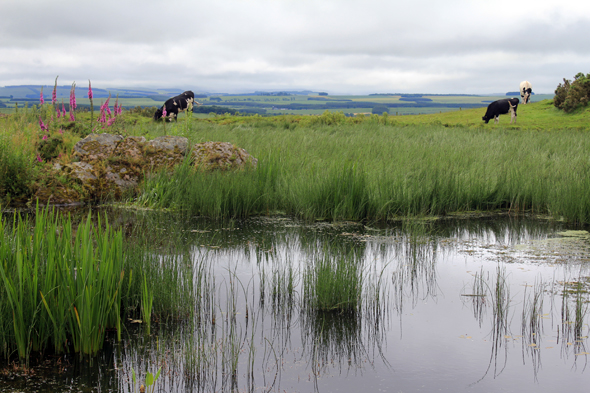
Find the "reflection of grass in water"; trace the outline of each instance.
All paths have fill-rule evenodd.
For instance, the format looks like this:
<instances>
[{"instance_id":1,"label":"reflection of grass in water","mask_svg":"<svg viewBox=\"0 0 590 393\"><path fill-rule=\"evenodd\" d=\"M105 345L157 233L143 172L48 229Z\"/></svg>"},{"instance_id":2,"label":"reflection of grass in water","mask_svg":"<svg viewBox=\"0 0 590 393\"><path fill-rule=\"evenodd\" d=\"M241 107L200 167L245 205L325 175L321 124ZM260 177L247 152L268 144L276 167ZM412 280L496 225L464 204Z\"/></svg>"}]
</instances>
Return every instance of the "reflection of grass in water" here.
<instances>
[{"instance_id":1,"label":"reflection of grass in water","mask_svg":"<svg viewBox=\"0 0 590 393\"><path fill-rule=\"evenodd\" d=\"M488 285L489 277L489 272L487 275L487 279L482 267L479 272L475 272L474 279L471 290L471 293L462 294L462 296L467 297L471 300L474 317L478 320L480 328L483 322L483 317L485 313L487 306L486 297L488 293L489 283Z\"/></svg>"},{"instance_id":2,"label":"reflection of grass in water","mask_svg":"<svg viewBox=\"0 0 590 393\"><path fill-rule=\"evenodd\" d=\"M509 315L510 307L510 293L509 284L507 280L506 268L498 266L496 270L495 281L491 283L489 277L483 280L483 270L476 274L473 286L474 290L474 295L479 298L484 298L486 291L491 299L492 317L492 323L491 338L492 346L489 364L484 374L478 382L482 380L488 374L493 364L494 372L494 377L498 376L506 367L508 354L506 346L506 342L510 337ZM480 318L479 302L474 302L474 314L476 318ZM499 363L498 355L503 346L504 348L504 358L501 365Z\"/></svg>"},{"instance_id":3,"label":"reflection of grass in water","mask_svg":"<svg viewBox=\"0 0 590 393\"><path fill-rule=\"evenodd\" d=\"M570 347L573 347L575 355L582 354L587 354L585 346L585 342L588 337L588 331L584 332L585 321L588 311L587 278L581 278L572 282L564 282L563 285L561 311L561 327L558 331L559 336L557 340L561 340L561 348L563 356L568 356Z\"/></svg>"},{"instance_id":4,"label":"reflection of grass in water","mask_svg":"<svg viewBox=\"0 0 590 393\"><path fill-rule=\"evenodd\" d=\"M317 377L323 367L333 364L356 366L367 360L372 364L374 353L382 354L382 347L384 336L384 319L386 314L383 302L387 295L384 283L383 270L365 270L362 264L363 259L351 253L317 255L315 260L303 271L303 294L301 302L302 338L305 347L309 348L314 376ZM374 351L367 351L370 346ZM384 364L388 362L383 358Z\"/></svg>"},{"instance_id":5,"label":"reflection of grass in water","mask_svg":"<svg viewBox=\"0 0 590 393\"><path fill-rule=\"evenodd\" d=\"M362 326L361 319L356 315L346 315L330 312L315 311L305 314L304 322L302 328L302 340L305 346L309 348L311 357L309 360L315 377L319 376L321 369L335 362L341 366L343 361L349 366L359 364L362 360L362 356L365 352L362 340Z\"/></svg>"},{"instance_id":6,"label":"reflection of grass in water","mask_svg":"<svg viewBox=\"0 0 590 393\"><path fill-rule=\"evenodd\" d=\"M522 314L521 333L523 337L523 345L526 345L530 348L537 349L540 344L543 330L542 318L543 316L543 307L545 284L541 281L536 281L533 287L532 294L528 294L527 288L525 286Z\"/></svg>"},{"instance_id":7,"label":"reflection of grass in water","mask_svg":"<svg viewBox=\"0 0 590 393\"><path fill-rule=\"evenodd\" d=\"M528 296L526 286L525 288L522 312L521 329L523 354L528 353L531 357L535 379L541 363L541 357L540 348L543 330L543 309L544 293L546 285L541 281L536 281L533 287L532 293Z\"/></svg>"},{"instance_id":8,"label":"reflection of grass in water","mask_svg":"<svg viewBox=\"0 0 590 393\"><path fill-rule=\"evenodd\" d=\"M400 316L403 310L404 300L409 297L414 307L418 300L429 297L436 297L437 292L436 261L437 241L432 239L432 228L428 221L408 219L402 222L403 241L394 246L399 249L399 253L403 256L398 263L398 267L393 273L392 277L394 305Z\"/></svg>"}]
</instances>

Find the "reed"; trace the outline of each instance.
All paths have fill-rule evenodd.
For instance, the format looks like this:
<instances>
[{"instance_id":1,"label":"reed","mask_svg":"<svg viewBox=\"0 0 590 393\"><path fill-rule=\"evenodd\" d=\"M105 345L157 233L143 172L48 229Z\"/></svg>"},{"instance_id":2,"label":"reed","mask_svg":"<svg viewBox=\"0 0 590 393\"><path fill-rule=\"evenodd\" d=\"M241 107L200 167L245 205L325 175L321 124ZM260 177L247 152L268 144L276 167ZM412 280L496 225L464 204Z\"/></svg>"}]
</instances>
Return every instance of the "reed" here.
<instances>
[{"instance_id":1,"label":"reed","mask_svg":"<svg viewBox=\"0 0 590 393\"><path fill-rule=\"evenodd\" d=\"M359 313L362 302L363 272L359 261L354 259L349 255L339 255L332 258L325 256L319 256L303 272L303 284L304 308L313 311L347 313Z\"/></svg>"},{"instance_id":2,"label":"reed","mask_svg":"<svg viewBox=\"0 0 590 393\"><path fill-rule=\"evenodd\" d=\"M120 317L114 303L120 300L119 293L124 274L121 232L114 231L106 221L102 222L99 216L96 226L92 223L90 214L74 233L71 219L66 219L48 208L44 209L37 208L34 225L20 215L15 215L11 227L4 218L0 227L0 237L4 240L0 248L0 275L2 279L2 293L0 310L4 310L2 317L12 321L13 328L3 345L16 349L20 362L27 363L31 352L43 351L50 346L58 353L69 349L66 343L70 341L75 352L94 355L102 348L106 328L120 327Z\"/></svg>"},{"instance_id":3,"label":"reed","mask_svg":"<svg viewBox=\"0 0 590 393\"><path fill-rule=\"evenodd\" d=\"M252 120L252 123L219 125L196 121L191 128L183 124L187 136L196 140L227 140L242 147L259 159L258 170L251 172L223 173L193 173L183 169L171 177L162 175L146 183L138 200L150 206L178 208L214 217L241 217L278 211L308 219L325 219L384 220L411 215L439 215L457 211L506 209L554 214L576 222L585 222L590 219L590 210L585 195L590 179L584 153L590 146L590 137L584 133L570 130L532 131L496 129L490 132L475 128L450 128L428 125L402 127L377 123L341 124L310 126L303 124L287 128Z\"/></svg>"},{"instance_id":4,"label":"reed","mask_svg":"<svg viewBox=\"0 0 590 393\"><path fill-rule=\"evenodd\" d=\"M143 321L146 328L147 335L151 334L150 333L151 327L151 318L154 295L153 292L149 288L147 282L146 274L144 272L143 279L142 292L141 309Z\"/></svg>"}]
</instances>

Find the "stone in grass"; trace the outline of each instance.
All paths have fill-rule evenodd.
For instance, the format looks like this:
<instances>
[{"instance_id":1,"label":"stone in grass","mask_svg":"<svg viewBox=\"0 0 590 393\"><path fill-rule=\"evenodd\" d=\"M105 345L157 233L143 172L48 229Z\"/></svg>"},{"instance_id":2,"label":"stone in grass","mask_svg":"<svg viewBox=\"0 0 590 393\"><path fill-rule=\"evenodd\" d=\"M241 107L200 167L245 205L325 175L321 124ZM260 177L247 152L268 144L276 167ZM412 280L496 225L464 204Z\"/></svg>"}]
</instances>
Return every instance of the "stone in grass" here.
<instances>
[{"instance_id":1,"label":"stone in grass","mask_svg":"<svg viewBox=\"0 0 590 393\"><path fill-rule=\"evenodd\" d=\"M251 168L255 170L258 160L249 154L246 150L235 146L228 142L206 142L194 145L192 152L195 168L206 171L211 170L235 170Z\"/></svg>"}]
</instances>

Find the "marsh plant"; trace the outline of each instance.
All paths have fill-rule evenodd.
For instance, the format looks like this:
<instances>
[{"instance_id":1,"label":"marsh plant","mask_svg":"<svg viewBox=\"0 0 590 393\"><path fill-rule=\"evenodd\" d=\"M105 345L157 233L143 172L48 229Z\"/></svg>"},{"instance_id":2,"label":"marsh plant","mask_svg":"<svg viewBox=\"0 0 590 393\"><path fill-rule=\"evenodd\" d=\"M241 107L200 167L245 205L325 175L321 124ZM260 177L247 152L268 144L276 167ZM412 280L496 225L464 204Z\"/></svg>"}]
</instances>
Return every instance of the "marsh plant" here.
<instances>
[{"instance_id":1,"label":"marsh plant","mask_svg":"<svg viewBox=\"0 0 590 393\"><path fill-rule=\"evenodd\" d=\"M44 351L50 347L57 353L72 350L78 353L94 355L102 348L107 328L120 329L120 317L121 287L125 273L123 267L123 241L121 232L113 230L106 221L98 217L98 224L93 224L90 216L74 230L71 219L62 217L53 210L38 208L32 229L31 223L20 215L15 215L11 225L5 218L0 224L0 261L1 290L0 305L3 321L11 321L12 330L4 323L4 334L0 336L6 357L14 348L21 362L28 362L31 352Z\"/></svg>"},{"instance_id":2,"label":"marsh plant","mask_svg":"<svg viewBox=\"0 0 590 393\"><path fill-rule=\"evenodd\" d=\"M324 312L334 312L342 314L353 314L359 311L362 303L363 275L362 262L350 255L338 255L334 257L318 255L303 272L303 287L304 307L310 310Z\"/></svg>"}]
</instances>

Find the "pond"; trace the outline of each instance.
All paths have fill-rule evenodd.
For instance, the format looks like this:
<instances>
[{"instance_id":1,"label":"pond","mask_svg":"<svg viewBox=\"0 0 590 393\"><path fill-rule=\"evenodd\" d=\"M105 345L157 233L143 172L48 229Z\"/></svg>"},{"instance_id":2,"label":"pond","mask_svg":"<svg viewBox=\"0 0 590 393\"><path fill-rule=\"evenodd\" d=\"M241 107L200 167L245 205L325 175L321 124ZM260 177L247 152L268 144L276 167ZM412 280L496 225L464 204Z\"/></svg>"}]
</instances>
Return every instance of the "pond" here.
<instances>
[{"instance_id":1,"label":"pond","mask_svg":"<svg viewBox=\"0 0 590 393\"><path fill-rule=\"evenodd\" d=\"M582 391L590 383L588 305L590 234L583 230L572 230L565 224L540 218L502 216L403 222L387 226L353 223L306 223L285 217L257 218L243 221L215 222L204 218L176 216L162 213L113 210L109 214L111 224L124 228L127 236L147 236L158 262L152 275L170 268L170 258L176 258L189 268L194 298L177 300L190 317L183 320L155 320L148 335L146 325L128 320L120 343L113 332L98 357L61 356L26 374L4 366L0 378L0 390L8 392L135 392L148 373L161 372L153 387L158 392L211 391L264 392L462 392Z\"/></svg>"}]
</instances>

